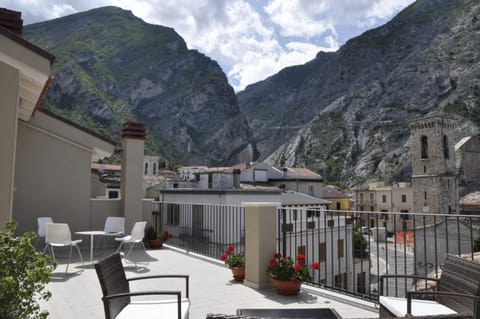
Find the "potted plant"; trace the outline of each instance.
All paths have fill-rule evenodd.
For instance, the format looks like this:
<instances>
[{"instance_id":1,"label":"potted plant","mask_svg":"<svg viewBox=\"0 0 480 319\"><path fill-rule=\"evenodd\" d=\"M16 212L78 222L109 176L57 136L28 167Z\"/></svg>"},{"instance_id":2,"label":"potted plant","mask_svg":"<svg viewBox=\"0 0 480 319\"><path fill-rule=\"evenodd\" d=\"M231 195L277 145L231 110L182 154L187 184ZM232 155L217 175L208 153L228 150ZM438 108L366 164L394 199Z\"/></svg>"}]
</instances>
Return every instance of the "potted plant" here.
<instances>
[{"instance_id":1,"label":"potted plant","mask_svg":"<svg viewBox=\"0 0 480 319\"><path fill-rule=\"evenodd\" d=\"M301 254L296 255L296 262L290 257L282 257L281 253L276 253L273 258L269 263L267 270L270 276L271 281L279 294L288 295L294 295L298 293L302 283L311 279L308 265L305 264L305 256ZM318 262L313 262L310 266L313 269L318 270L320 267Z\"/></svg>"},{"instance_id":2,"label":"potted plant","mask_svg":"<svg viewBox=\"0 0 480 319\"><path fill-rule=\"evenodd\" d=\"M149 245L151 249L158 249L163 247L163 243L167 242L169 238L170 239L174 236L166 230L160 232L156 232L155 227L152 225L147 228L145 235L145 239Z\"/></svg>"},{"instance_id":3,"label":"potted plant","mask_svg":"<svg viewBox=\"0 0 480 319\"><path fill-rule=\"evenodd\" d=\"M243 281L245 277L245 257L243 252L234 253L235 249L235 245L229 245L224 253L219 258L224 261L226 265L228 265L232 272L233 276L236 281Z\"/></svg>"}]
</instances>

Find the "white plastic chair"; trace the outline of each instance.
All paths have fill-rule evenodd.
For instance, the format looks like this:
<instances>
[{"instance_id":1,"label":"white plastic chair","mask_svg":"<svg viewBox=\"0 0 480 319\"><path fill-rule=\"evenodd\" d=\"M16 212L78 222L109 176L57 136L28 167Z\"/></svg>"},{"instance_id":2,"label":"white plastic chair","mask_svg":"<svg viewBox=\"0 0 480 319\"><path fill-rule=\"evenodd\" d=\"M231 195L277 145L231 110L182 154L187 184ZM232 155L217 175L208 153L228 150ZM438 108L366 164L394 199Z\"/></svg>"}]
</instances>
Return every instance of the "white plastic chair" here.
<instances>
[{"instance_id":1,"label":"white plastic chair","mask_svg":"<svg viewBox=\"0 0 480 319\"><path fill-rule=\"evenodd\" d=\"M44 238L45 240L46 234L46 224L51 223L53 223L53 221L51 217L38 217L37 220L38 227L37 230L37 238L35 244L35 248L40 238Z\"/></svg>"},{"instance_id":2,"label":"white plastic chair","mask_svg":"<svg viewBox=\"0 0 480 319\"><path fill-rule=\"evenodd\" d=\"M72 251L72 247L76 247L81 261L83 266L83 258L80 250L78 244L82 242L82 240L76 240L72 241L71 237L71 233L68 224L62 223L46 223L46 245L44 251L45 252L49 247L54 260L55 262L55 256L53 247L70 247L69 257L65 272L67 272L71 259Z\"/></svg>"},{"instance_id":3,"label":"white plastic chair","mask_svg":"<svg viewBox=\"0 0 480 319\"><path fill-rule=\"evenodd\" d=\"M111 217L111 216L106 218L106 221L104 227L104 234L101 236L104 243L104 237L111 237L122 236L125 234L124 227L124 222L125 218L123 217ZM97 241L97 243L96 247L98 248L99 241Z\"/></svg>"},{"instance_id":4,"label":"white plastic chair","mask_svg":"<svg viewBox=\"0 0 480 319\"><path fill-rule=\"evenodd\" d=\"M127 259L128 255L131 253L132 249L135 244L140 244L143 248L145 252L147 252L143 243L143 239L145 234L146 221L141 221L143 222L136 222L133 227L130 235L125 236L120 238L115 238L116 241L120 241L121 242L116 252L119 253L123 245L125 244L129 246L128 249L127 253L125 255L125 259ZM136 260L135 263L136 265Z\"/></svg>"},{"instance_id":5,"label":"white plastic chair","mask_svg":"<svg viewBox=\"0 0 480 319\"><path fill-rule=\"evenodd\" d=\"M107 217L104 228L105 235L108 236L115 236L124 235L125 231L124 230L124 224L125 218L123 217Z\"/></svg>"}]
</instances>

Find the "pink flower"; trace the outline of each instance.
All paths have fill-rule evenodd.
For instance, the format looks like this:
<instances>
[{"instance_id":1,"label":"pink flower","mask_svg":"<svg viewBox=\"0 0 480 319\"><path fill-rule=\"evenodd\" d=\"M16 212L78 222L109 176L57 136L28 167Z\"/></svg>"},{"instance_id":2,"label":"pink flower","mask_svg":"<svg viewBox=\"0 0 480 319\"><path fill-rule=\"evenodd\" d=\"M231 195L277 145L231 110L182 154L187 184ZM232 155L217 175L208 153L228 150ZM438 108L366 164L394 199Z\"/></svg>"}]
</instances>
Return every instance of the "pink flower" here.
<instances>
[{"instance_id":1,"label":"pink flower","mask_svg":"<svg viewBox=\"0 0 480 319\"><path fill-rule=\"evenodd\" d=\"M303 268L302 265L298 264L297 264L294 265L294 270L297 271L303 270L301 269Z\"/></svg>"},{"instance_id":2,"label":"pink flower","mask_svg":"<svg viewBox=\"0 0 480 319\"><path fill-rule=\"evenodd\" d=\"M318 262L313 262L311 266L313 270L314 269L319 270L320 268L320 266Z\"/></svg>"},{"instance_id":3,"label":"pink flower","mask_svg":"<svg viewBox=\"0 0 480 319\"><path fill-rule=\"evenodd\" d=\"M281 259L282 257L283 256L279 253L275 253L274 258L277 259Z\"/></svg>"}]
</instances>

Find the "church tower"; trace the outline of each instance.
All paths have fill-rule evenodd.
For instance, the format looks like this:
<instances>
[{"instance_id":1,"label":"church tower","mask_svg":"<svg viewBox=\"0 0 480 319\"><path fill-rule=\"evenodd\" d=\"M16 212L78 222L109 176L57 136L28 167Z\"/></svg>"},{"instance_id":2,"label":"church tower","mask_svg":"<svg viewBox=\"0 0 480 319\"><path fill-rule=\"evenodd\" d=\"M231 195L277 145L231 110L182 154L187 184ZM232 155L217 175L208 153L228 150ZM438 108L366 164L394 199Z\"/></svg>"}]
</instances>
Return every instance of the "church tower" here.
<instances>
[{"instance_id":1,"label":"church tower","mask_svg":"<svg viewBox=\"0 0 480 319\"><path fill-rule=\"evenodd\" d=\"M456 177L455 162L455 155L453 131L455 126L455 121L442 115L436 114L410 122L412 149L412 172L413 204L414 212L418 213L447 214L458 213L458 181Z\"/></svg>"}]
</instances>

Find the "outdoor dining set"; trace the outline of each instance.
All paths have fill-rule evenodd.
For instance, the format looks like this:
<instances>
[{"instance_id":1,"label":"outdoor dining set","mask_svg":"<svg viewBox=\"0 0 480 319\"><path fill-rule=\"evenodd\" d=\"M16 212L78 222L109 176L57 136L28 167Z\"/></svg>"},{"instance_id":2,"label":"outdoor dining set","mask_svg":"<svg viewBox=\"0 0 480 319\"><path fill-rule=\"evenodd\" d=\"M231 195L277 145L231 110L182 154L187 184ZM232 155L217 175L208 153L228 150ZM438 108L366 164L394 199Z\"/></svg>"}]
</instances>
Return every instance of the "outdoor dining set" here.
<instances>
[{"instance_id":1,"label":"outdoor dining set","mask_svg":"<svg viewBox=\"0 0 480 319\"><path fill-rule=\"evenodd\" d=\"M74 232L75 234L90 237L90 262L94 261L94 247L95 237L100 237L104 239L107 237L112 237L120 243L116 251L119 252L125 245L127 248L125 259L130 254L134 245L139 244L145 249L143 243L144 233L146 225L146 221L135 222L130 235L125 235L124 225L125 221L124 217L107 217L105 223L103 230L91 230ZM80 260L83 265L83 257L79 245L83 239L72 240L72 237L69 225L65 223L55 223L51 217L37 217L38 226L37 235L37 243L40 238L44 238L45 242L44 253L49 251L55 261L54 247L66 247L70 248L68 262L67 261L65 272L68 272L68 267L70 263L73 246L77 250Z\"/></svg>"}]
</instances>

